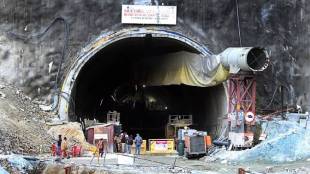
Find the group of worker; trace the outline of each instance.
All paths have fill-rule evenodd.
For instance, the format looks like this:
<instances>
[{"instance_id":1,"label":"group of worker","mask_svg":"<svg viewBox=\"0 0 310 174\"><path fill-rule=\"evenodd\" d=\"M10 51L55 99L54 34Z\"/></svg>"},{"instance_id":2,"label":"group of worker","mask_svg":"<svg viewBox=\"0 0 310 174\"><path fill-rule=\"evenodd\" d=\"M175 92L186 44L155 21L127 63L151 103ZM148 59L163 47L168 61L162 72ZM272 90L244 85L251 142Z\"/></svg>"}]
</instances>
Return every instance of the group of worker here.
<instances>
[{"instance_id":1,"label":"group of worker","mask_svg":"<svg viewBox=\"0 0 310 174\"><path fill-rule=\"evenodd\" d=\"M114 146L115 152L124 153L125 153L131 154L131 149L133 144L135 144L135 154L140 156L141 146L143 142L143 141L142 137L138 134L136 134L136 136L133 140L133 135L129 135L125 132L123 132L119 135L115 135L114 140Z\"/></svg>"},{"instance_id":2,"label":"group of worker","mask_svg":"<svg viewBox=\"0 0 310 174\"><path fill-rule=\"evenodd\" d=\"M59 157L60 158L66 158L70 157L68 155L68 144L67 139L65 136L62 140L62 135L58 135L58 139L56 143L57 144L53 143L52 148L52 155L55 156Z\"/></svg>"},{"instance_id":3,"label":"group of worker","mask_svg":"<svg viewBox=\"0 0 310 174\"><path fill-rule=\"evenodd\" d=\"M114 150L115 152L132 154L131 153L131 149L133 144L135 144L135 154L140 156L141 146L143 142L143 141L142 137L138 134L136 134L136 136L133 140L133 135L129 135L125 132L124 132L119 135L114 137ZM58 135L58 139L57 142L52 144L52 155L55 156L59 157L61 159L65 158L69 158L68 151L68 144L67 139L65 136L62 140L62 135ZM105 143L104 139L100 139L96 144L96 146L100 156L102 157L105 151Z\"/></svg>"}]
</instances>

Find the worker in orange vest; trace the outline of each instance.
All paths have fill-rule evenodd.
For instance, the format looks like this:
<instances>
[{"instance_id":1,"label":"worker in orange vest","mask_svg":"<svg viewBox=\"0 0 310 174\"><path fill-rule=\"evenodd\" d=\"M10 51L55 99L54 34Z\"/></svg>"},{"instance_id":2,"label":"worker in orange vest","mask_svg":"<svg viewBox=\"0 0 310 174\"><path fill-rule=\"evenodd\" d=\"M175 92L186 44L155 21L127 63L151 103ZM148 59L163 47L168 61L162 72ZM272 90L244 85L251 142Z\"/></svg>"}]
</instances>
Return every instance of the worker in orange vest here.
<instances>
[{"instance_id":1,"label":"worker in orange vest","mask_svg":"<svg viewBox=\"0 0 310 174\"><path fill-rule=\"evenodd\" d=\"M68 144L67 139L65 136L64 139L61 145L62 153L63 156L61 157L65 158L68 157L68 151L67 153L68 149Z\"/></svg>"}]
</instances>

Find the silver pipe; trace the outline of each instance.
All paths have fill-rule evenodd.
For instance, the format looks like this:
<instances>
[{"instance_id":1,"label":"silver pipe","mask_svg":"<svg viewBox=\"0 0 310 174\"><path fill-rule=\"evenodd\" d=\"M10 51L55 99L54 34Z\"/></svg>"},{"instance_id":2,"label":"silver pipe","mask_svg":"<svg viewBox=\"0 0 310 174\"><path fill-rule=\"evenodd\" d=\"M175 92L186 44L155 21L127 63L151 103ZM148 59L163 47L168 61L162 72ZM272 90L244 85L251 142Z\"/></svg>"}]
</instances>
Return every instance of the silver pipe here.
<instances>
[{"instance_id":1,"label":"silver pipe","mask_svg":"<svg viewBox=\"0 0 310 174\"><path fill-rule=\"evenodd\" d=\"M269 57L265 49L257 47L230 47L225 50L221 53L217 55L216 55L220 60L221 63L227 68L229 68L231 73L236 73L240 71L240 70L249 71L261 71L265 70L268 66L269 62Z\"/></svg>"}]
</instances>

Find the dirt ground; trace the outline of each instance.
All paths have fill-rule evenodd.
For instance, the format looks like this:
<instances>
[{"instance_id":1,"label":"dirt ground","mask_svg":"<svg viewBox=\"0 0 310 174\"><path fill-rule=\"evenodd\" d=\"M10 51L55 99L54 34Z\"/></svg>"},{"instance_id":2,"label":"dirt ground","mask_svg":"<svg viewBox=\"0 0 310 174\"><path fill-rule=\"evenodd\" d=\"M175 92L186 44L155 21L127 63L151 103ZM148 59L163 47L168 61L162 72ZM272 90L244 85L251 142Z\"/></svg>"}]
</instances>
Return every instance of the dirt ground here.
<instances>
[{"instance_id":1,"label":"dirt ground","mask_svg":"<svg viewBox=\"0 0 310 174\"><path fill-rule=\"evenodd\" d=\"M261 174L266 173L289 174L306 174L310 173L310 160L299 161L295 162L278 164L271 164L259 162L251 162L239 164L238 163L230 164L232 163L214 162L207 162L203 159L197 160L189 160L182 157L178 157L177 155L171 155L159 156L145 155L139 156L134 159L134 165L118 165L118 156L123 154L107 154L106 158L100 158L98 163L97 158L87 157L83 157L67 159L61 161L65 164L74 166L73 169L84 167L87 167L98 173L102 172L115 173L119 174L128 173L142 173L140 174L151 173L178 173L209 174L235 174L238 172L238 168L242 168L251 173Z\"/></svg>"}]
</instances>

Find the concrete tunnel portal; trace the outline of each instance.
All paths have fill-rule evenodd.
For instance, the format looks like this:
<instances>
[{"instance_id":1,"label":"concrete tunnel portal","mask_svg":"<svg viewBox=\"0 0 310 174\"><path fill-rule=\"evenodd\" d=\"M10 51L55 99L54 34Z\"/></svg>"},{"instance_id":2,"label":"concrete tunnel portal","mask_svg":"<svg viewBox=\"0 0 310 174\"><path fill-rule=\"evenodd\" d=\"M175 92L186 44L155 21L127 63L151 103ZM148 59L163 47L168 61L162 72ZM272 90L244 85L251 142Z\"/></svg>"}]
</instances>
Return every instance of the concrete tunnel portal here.
<instances>
[{"instance_id":1,"label":"concrete tunnel portal","mask_svg":"<svg viewBox=\"0 0 310 174\"><path fill-rule=\"evenodd\" d=\"M181 35L161 35L162 30L160 33L138 33L135 36L131 31L129 37L120 36L110 37L117 38L113 42L98 40L95 44L101 42L97 49L92 47L93 54L87 54L79 59L68 74L63 87L63 91L67 89L71 99L68 103L68 108L67 118L70 122L86 118L99 120L101 122L106 122L106 115L108 111L116 111L120 113L120 121L122 125L122 129L130 134L140 133L145 138L166 138L165 133L169 115L193 115L193 124L190 128L207 131L213 135L217 134L221 125L220 117L227 113L227 100L225 88L223 84L210 87L199 87L184 85L145 85L142 78L138 75L141 68L145 68L144 61L155 59L174 52L188 52L206 55L210 53L201 45ZM66 87L66 82L71 74L73 80ZM156 61L151 65L156 68L157 66Z\"/></svg>"}]
</instances>

